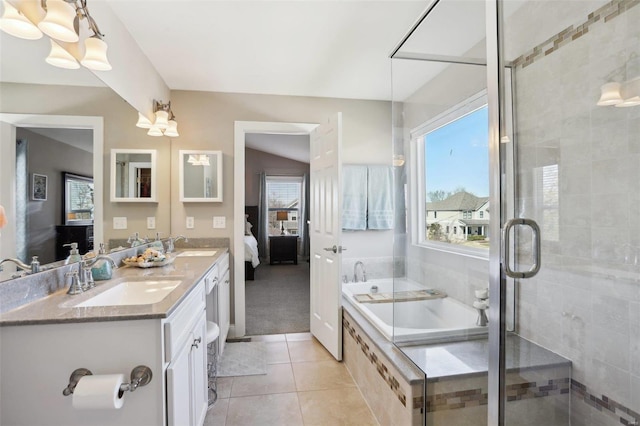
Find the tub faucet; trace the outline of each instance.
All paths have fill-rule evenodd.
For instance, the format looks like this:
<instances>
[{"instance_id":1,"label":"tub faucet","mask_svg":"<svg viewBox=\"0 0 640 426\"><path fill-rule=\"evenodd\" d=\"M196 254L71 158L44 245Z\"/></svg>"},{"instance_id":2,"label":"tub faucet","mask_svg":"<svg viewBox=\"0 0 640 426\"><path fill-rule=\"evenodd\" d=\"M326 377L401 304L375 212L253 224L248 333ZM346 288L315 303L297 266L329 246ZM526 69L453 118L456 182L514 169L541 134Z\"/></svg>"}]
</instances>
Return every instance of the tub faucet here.
<instances>
[{"instance_id":1,"label":"tub faucet","mask_svg":"<svg viewBox=\"0 0 640 426\"><path fill-rule=\"evenodd\" d=\"M367 281L366 277L366 273L364 265L362 261L357 261L354 265L354 269L353 282L358 282L358 266L360 266L362 271L362 282L366 282Z\"/></svg>"},{"instance_id":2,"label":"tub faucet","mask_svg":"<svg viewBox=\"0 0 640 426\"><path fill-rule=\"evenodd\" d=\"M476 325L481 326L487 326L488 322L486 311L489 307L489 297L487 288L480 290L476 290L475 293L477 300L473 302L473 307L477 310L478 314Z\"/></svg>"},{"instance_id":3,"label":"tub faucet","mask_svg":"<svg viewBox=\"0 0 640 426\"><path fill-rule=\"evenodd\" d=\"M33 256L31 263L28 265L24 263L18 259L14 258L7 258L0 261L0 271L2 271L2 264L7 262L11 262L15 264L19 269L33 273L36 273L40 271L40 263L37 256Z\"/></svg>"}]
</instances>

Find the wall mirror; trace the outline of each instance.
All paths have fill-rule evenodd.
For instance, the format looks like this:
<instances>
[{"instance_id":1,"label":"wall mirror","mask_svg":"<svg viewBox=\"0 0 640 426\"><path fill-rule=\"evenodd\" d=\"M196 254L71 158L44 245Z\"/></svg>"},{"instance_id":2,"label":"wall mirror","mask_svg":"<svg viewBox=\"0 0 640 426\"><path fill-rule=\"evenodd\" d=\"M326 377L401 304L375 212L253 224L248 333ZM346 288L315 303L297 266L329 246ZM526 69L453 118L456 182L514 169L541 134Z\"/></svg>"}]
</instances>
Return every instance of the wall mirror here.
<instances>
[{"instance_id":1,"label":"wall mirror","mask_svg":"<svg viewBox=\"0 0 640 426\"><path fill-rule=\"evenodd\" d=\"M111 168L111 202L157 202L156 158L157 156L156 150L132 149L112 149L110 162Z\"/></svg>"},{"instance_id":2,"label":"wall mirror","mask_svg":"<svg viewBox=\"0 0 640 426\"><path fill-rule=\"evenodd\" d=\"M180 201L185 202L223 202L222 185L222 151L179 150Z\"/></svg>"}]
</instances>

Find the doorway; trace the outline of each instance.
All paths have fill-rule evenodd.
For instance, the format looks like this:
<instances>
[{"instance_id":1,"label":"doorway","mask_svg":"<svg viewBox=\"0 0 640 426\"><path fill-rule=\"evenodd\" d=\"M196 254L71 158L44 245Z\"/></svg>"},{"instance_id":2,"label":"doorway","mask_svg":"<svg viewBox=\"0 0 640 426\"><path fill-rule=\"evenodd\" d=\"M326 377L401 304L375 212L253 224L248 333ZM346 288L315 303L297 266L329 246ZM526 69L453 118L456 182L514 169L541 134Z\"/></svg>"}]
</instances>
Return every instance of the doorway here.
<instances>
[{"instance_id":1,"label":"doorway","mask_svg":"<svg viewBox=\"0 0 640 426\"><path fill-rule=\"evenodd\" d=\"M248 134L308 135L319 125L304 123L265 122L252 122L236 121L235 125L234 148L234 227L232 247L234 258L234 320L229 333L233 337L243 337L246 333L246 308L245 267L245 246L239 242L244 241L245 229L245 196L246 192L245 163L246 138Z\"/></svg>"}]
</instances>

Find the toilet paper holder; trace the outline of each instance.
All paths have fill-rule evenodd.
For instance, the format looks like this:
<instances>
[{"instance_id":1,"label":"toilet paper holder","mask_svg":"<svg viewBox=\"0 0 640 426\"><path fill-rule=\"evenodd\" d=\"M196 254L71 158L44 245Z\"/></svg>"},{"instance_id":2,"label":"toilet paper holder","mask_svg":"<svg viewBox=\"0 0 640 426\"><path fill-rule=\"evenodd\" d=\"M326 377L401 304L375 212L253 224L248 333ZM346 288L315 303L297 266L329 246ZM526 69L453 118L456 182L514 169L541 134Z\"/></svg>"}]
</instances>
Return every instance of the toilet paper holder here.
<instances>
[{"instance_id":1,"label":"toilet paper holder","mask_svg":"<svg viewBox=\"0 0 640 426\"><path fill-rule=\"evenodd\" d=\"M147 385L152 380L152 371L149 367L142 365L135 367L131 372L130 377L131 381L128 383L123 383L120 387L120 396L126 391L134 391L139 387ZM64 396L68 396L72 394L81 378L88 375L94 375L89 369L83 368L78 368L71 373L68 386L62 392Z\"/></svg>"}]
</instances>

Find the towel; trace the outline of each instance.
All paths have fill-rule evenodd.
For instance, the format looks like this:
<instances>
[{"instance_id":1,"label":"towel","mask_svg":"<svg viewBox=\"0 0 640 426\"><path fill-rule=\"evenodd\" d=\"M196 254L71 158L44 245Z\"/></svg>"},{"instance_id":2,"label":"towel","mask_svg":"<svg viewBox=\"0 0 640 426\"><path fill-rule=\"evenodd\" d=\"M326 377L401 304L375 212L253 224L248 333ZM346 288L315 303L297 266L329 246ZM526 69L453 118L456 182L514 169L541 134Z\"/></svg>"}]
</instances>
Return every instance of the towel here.
<instances>
[{"instance_id":1,"label":"towel","mask_svg":"<svg viewBox=\"0 0 640 426\"><path fill-rule=\"evenodd\" d=\"M368 229L376 230L389 229L393 229L393 221L394 217L392 193L393 172L391 166L377 165L369 165L368 170L367 197L368 221Z\"/></svg>"},{"instance_id":2,"label":"towel","mask_svg":"<svg viewBox=\"0 0 640 426\"><path fill-rule=\"evenodd\" d=\"M366 230L367 190L367 166L363 165L343 165L343 181L342 188L343 192L342 219L342 229L349 230Z\"/></svg>"}]
</instances>

